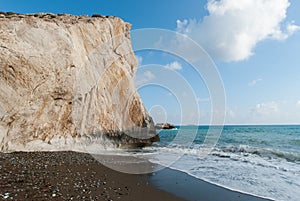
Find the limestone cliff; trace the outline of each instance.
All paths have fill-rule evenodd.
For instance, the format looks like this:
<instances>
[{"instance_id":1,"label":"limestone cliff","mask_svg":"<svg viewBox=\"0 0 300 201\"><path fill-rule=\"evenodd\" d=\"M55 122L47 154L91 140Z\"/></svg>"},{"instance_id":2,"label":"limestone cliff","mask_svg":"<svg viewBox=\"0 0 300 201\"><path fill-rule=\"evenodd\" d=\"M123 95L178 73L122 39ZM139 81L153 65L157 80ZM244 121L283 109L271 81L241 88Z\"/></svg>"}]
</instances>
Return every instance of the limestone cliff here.
<instances>
[{"instance_id":1,"label":"limestone cliff","mask_svg":"<svg viewBox=\"0 0 300 201\"><path fill-rule=\"evenodd\" d=\"M105 139L110 139L114 145L130 145L139 146L148 145L159 139L155 131L152 119L147 113L135 88L134 80L137 62L131 47L130 34L131 25L116 17L104 17L96 14L92 17L82 16L43 14L23 15L11 13L0 13L0 150L5 151L12 151L21 150L25 151L46 150L73 150L79 144L85 145L89 143L98 142Z\"/></svg>"}]
</instances>

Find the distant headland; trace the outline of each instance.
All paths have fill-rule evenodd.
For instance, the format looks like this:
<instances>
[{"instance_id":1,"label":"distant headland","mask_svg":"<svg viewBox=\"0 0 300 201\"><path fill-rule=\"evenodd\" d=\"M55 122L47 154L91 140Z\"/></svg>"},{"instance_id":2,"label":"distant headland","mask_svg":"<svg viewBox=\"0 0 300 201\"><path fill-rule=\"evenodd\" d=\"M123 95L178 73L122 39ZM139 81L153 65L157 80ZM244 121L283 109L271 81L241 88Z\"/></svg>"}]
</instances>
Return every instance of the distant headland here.
<instances>
[{"instance_id":1,"label":"distant headland","mask_svg":"<svg viewBox=\"0 0 300 201\"><path fill-rule=\"evenodd\" d=\"M157 123L155 126L156 129L172 129L176 127L172 124L170 123L165 122L167 123Z\"/></svg>"}]
</instances>

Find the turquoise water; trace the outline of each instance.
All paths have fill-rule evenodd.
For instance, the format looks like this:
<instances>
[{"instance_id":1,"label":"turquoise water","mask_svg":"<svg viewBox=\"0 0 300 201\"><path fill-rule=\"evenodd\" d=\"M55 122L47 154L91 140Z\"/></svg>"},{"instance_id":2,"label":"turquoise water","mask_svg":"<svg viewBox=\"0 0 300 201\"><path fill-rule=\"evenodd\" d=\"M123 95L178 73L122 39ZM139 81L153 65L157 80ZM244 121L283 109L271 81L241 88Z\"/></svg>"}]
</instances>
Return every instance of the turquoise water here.
<instances>
[{"instance_id":1,"label":"turquoise water","mask_svg":"<svg viewBox=\"0 0 300 201\"><path fill-rule=\"evenodd\" d=\"M159 157L152 159L152 161L185 172L197 178L205 180L227 188L277 200L300 200L300 126L293 125L291 126L224 126L220 138L216 138L217 142L213 148L209 150L209 154L204 156L202 151L207 148L203 144L207 136L207 131L210 129L214 130L214 127L202 126L183 126L170 130L158 130L161 140L152 147L144 149L158 153ZM191 143L180 143L183 141Z\"/></svg>"},{"instance_id":2,"label":"turquoise water","mask_svg":"<svg viewBox=\"0 0 300 201\"><path fill-rule=\"evenodd\" d=\"M267 150L269 151L270 157L281 157L285 158L290 161L300 161L299 155L300 153L300 126L296 125L288 126L289 125L281 126L276 125L274 126L224 126L221 134L216 146L218 148L228 149L227 151L241 151L247 152L247 150L238 149L243 145L247 146L252 149L253 153L259 155L268 154ZM197 133L193 141L193 145L201 145L206 137L209 126L177 126L177 130L159 130L158 132L162 141L156 144L161 145L167 145L172 142L175 136L181 131L183 135L188 135L195 132Z\"/></svg>"}]
</instances>

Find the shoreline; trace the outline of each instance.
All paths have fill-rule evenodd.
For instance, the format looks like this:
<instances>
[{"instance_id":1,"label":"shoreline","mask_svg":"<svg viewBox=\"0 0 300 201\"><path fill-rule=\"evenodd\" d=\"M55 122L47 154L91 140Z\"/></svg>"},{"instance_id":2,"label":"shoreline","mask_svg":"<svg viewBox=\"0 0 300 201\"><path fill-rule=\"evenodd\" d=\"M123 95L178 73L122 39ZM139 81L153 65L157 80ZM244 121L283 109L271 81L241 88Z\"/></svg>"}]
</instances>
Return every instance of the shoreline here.
<instances>
[{"instance_id":1,"label":"shoreline","mask_svg":"<svg viewBox=\"0 0 300 201\"><path fill-rule=\"evenodd\" d=\"M229 190L224 188L193 177L181 171L165 168L154 173L142 174L128 174L116 171L109 168L102 164L91 155L86 153L65 151L63 152L24 152L0 153L0 200L16 199L17 200L26 200L30 199L39 200L51 199L52 200L116 200L133 201L137 200L149 201L153 200L174 201L192 200L215 201L229 200L242 201L264 201L269 200ZM139 171L148 171L153 169L154 165L146 161L137 161L143 163ZM119 167L119 159L115 158L114 164ZM103 160L107 160L104 156L96 155Z\"/></svg>"},{"instance_id":2,"label":"shoreline","mask_svg":"<svg viewBox=\"0 0 300 201\"><path fill-rule=\"evenodd\" d=\"M177 170L169 168L166 168L161 170L154 173L150 179L150 183L156 187L160 189L178 196L184 199L191 201L196 201L200 200L209 201L227 201L231 200L238 201L269 201L273 200L269 198L265 198L243 192L236 191L216 184L211 183L202 179L197 178L192 176L187 173Z\"/></svg>"}]
</instances>

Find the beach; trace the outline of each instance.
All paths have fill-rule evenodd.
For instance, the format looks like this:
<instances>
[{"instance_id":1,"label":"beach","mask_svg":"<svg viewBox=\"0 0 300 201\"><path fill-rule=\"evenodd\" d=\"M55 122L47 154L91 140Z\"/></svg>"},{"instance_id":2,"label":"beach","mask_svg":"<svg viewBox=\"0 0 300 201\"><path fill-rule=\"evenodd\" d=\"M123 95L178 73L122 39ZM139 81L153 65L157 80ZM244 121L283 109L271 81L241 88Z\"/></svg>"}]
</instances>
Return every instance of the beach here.
<instances>
[{"instance_id":1,"label":"beach","mask_svg":"<svg viewBox=\"0 0 300 201\"><path fill-rule=\"evenodd\" d=\"M27 200L43 200L47 199L58 200L120 200L124 201L137 200L163 200L170 201L183 200L161 190L157 189L150 185L147 179L148 175L133 175L116 172L104 166L96 160L90 154L71 152L31 152L27 153L17 152L19 153L0 154L1 179L0 180L0 192L2 199Z\"/></svg>"},{"instance_id":2,"label":"beach","mask_svg":"<svg viewBox=\"0 0 300 201\"><path fill-rule=\"evenodd\" d=\"M209 183L200 179L198 179L187 174L176 170L173 170L169 168L164 169L154 174L154 176L150 178L151 183L158 188L166 191L183 198L190 201L266 201L270 199L265 199L254 196L247 194L234 191Z\"/></svg>"},{"instance_id":3,"label":"beach","mask_svg":"<svg viewBox=\"0 0 300 201\"><path fill-rule=\"evenodd\" d=\"M16 152L14 153L0 153L0 199L5 200L43 200L47 199L54 200L115 200L130 201L141 200L145 201L156 200L169 201L192 200L232 200L239 201L248 200L264 200L259 198L231 191L194 178L184 173L166 168L158 172L146 174L131 174L121 173L111 169L98 162L91 154L72 152Z\"/></svg>"}]
</instances>

